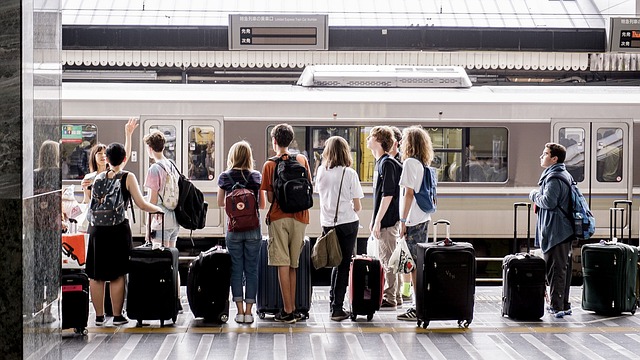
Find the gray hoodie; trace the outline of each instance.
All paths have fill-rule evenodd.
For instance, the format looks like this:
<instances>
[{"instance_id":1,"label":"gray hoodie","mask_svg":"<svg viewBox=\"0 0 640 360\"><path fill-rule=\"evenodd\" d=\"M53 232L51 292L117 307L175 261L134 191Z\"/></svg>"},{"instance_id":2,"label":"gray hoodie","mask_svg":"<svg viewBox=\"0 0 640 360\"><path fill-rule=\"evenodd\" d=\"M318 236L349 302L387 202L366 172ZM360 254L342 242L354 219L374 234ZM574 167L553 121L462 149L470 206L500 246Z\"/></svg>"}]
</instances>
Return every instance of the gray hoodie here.
<instances>
[{"instance_id":1,"label":"gray hoodie","mask_svg":"<svg viewBox=\"0 0 640 360\"><path fill-rule=\"evenodd\" d=\"M555 178L547 179L551 173L562 173L568 179L572 180L571 176L567 171L564 163L552 165L543 171L539 181L540 188L532 190L529 196L530 200L534 203L537 208L537 219L535 237L535 246L540 247L544 254L553 247L568 240L572 240L573 232L572 224L558 207L562 207L566 213L569 213L570 189L561 179Z\"/></svg>"}]
</instances>

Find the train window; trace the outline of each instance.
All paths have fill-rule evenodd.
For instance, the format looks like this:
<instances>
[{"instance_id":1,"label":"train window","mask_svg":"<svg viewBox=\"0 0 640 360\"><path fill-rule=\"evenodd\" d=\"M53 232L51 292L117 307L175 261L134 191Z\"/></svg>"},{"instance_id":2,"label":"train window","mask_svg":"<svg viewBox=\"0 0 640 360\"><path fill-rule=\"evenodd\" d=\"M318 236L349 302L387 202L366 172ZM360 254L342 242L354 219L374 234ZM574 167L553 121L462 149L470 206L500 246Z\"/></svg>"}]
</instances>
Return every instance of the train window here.
<instances>
[{"instance_id":1,"label":"train window","mask_svg":"<svg viewBox=\"0 0 640 360\"><path fill-rule=\"evenodd\" d=\"M188 153L188 175L191 180L213 180L215 177L215 128L207 126L189 126Z\"/></svg>"},{"instance_id":2,"label":"train window","mask_svg":"<svg viewBox=\"0 0 640 360\"><path fill-rule=\"evenodd\" d=\"M622 182L623 132L621 128L601 128L597 130L597 160L596 177L599 182Z\"/></svg>"},{"instance_id":3,"label":"train window","mask_svg":"<svg viewBox=\"0 0 640 360\"><path fill-rule=\"evenodd\" d=\"M149 128L152 130L157 130L163 133L165 137L165 143L164 156L169 159L176 161L176 130L175 126L171 125L154 125Z\"/></svg>"},{"instance_id":4,"label":"train window","mask_svg":"<svg viewBox=\"0 0 640 360\"><path fill-rule=\"evenodd\" d=\"M62 124L61 128L62 132L61 137L62 141L61 152L62 174L62 180L82 179L84 175L90 172L89 167L89 157L91 148L96 145L97 139L97 126L93 124Z\"/></svg>"},{"instance_id":5,"label":"train window","mask_svg":"<svg viewBox=\"0 0 640 360\"><path fill-rule=\"evenodd\" d=\"M321 164L325 141L332 136L342 136L352 147L353 168L358 171L359 160L357 156L358 150L357 144L359 144L359 133L357 127L313 127L311 130L311 139L313 156L310 160L314 179L318 168Z\"/></svg>"},{"instance_id":6,"label":"train window","mask_svg":"<svg viewBox=\"0 0 640 360\"><path fill-rule=\"evenodd\" d=\"M439 181L446 182L503 182L507 180L507 150L508 132L506 128L427 128L433 143L435 156L431 166L435 167L437 172Z\"/></svg>"},{"instance_id":7,"label":"train window","mask_svg":"<svg viewBox=\"0 0 640 360\"><path fill-rule=\"evenodd\" d=\"M585 130L582 128L574 128L566 127L559 129L559 143L565 147L567 151L565 161L565 166L576 182L580 182L584 181L585 175Z\"/></svg>"}]
</instances>

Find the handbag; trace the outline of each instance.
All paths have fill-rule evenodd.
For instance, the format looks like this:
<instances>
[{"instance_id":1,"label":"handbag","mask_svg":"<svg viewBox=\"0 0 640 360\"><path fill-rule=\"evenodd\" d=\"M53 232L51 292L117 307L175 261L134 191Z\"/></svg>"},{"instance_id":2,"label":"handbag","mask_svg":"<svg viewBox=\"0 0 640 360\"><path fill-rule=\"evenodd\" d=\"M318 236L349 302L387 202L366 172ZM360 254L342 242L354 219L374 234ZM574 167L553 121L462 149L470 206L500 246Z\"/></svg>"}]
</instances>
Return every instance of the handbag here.
<instances>
[{"instance_id":1,"label":"handbag","mask_svg":"<svg viewBox=\"0 0 640 360\"><path fill-rule=\"evenodd\" d=\"M389 269L394 273L401 273L408 274L412 272L415 267L415 263L409 251L408 247L404 238L400 238L397 243L396 247L391 256L389 262Z\"/></svg>"},{"instance_id":2,"label":"handbag","mask_svg":"<svg viewBox=\"0 0 640 360\"><path fill-rule=\"evenodd\" d=\"M334 227L326 233L318 237L312 251L311 259L313 263L314 268L317 269L324 267L337 267L342 261L342 254L339 242L335 228L337 221L338 212L341 190L346 169L346 166L343 171L339 189L338 197L334 219Z\"/></svg>"}]
</instances>

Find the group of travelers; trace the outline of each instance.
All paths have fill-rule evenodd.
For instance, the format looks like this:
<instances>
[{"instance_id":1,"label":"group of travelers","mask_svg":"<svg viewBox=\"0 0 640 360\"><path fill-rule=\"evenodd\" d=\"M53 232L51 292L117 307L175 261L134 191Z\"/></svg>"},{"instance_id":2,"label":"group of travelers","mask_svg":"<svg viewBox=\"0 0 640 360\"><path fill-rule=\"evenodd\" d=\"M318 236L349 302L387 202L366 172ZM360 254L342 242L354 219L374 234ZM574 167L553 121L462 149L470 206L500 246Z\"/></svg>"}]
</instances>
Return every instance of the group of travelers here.
<instances>
[{"instance_id":1,"label":"group of travelers","mask_svg":"<svg viewBox=\"0 0 640 360\"><path fill-rule=\"evenodd\" d=\"M434 157L433 145L429 133L419 126L406 127L403 131L389 126L375 126L370 131L365 144L376 159L373 182L373 215L368 226L372 236L378 240L380 261L383 267L385 280L381 310L395 310L402 305L412 286L416 289L416 269L405 279L390 268L390 259L399 239L404 237L413 260L418 258L418 244L427 241L430 216L417 205L415 195L423 182L424 167L429 166ZM259 209L266 209L266 201L270 203L266 216L268 227L268 265L276 267L284 307L273 317L277 322L294 323L301 318L295 307L297 272L309 218L309 209L286 213L276 195L274 175L278 170L278 159L292 158L305 168L308 181L312 181L309 163L305 155L292 153L288 148L294 139L294 130L289 124L278 124L271 131L271 144L275 157L264 162L261 172L255 170L251 146L247 141L240 141L232 145L228 153L227 169L219 175L217 202L224 209L227 196L239 185L253 192ZM335 227L342 256L340 264L332 269L330 293L331 320L340 321L351 317L344 305L352 255L362 252L356 244L360 221L361 199L364 195L358 174L352 167L354 159L348 142L339 135L326 138L321 164L316 173L315 188L320 200L320 222L324 234ZM165 139L161 132L153 131L144 137L149 157L154 160L143 184L150 191L146 200L140 191L136 176L123 170L130 154L131 136L138 126L137 119L131 118L125 127L125 144L95 145L90 153L90 171L82 182L85 204L91 201L92 185L97 177L120 178L122 195L126 204L131 198L140 209L154 214L147 240L166 247L175 247L179 228L174 211L164 206L161 194L169 172L177 172L175 165L163 155ZM562 181L545 180L548 173L555 171L566 172L563 162L566 151L562 145L546 144L540 163L545 169L540 179L540 189L531 191L530 198L537 207L536 245L541 246L547 265L547 276L551 289L550 312L563 316L571 312L568 300L571 228L567 228L561 220L562 216L551 216L555 208L568 202L569 190ZM85 269L90 279L90 290L96 314L96 325L102 325L105 319L103 303L105 282L109 282L115 326L129 322L122 312L129 252L133 246L129 221L125 220L112 226L89 226L90 236ZM252 310L256 300L258 284L258 260L262 238L260 225L254 229L243 231L227 231L225 242L231 258L231 284L232 300L237 306L236 322L249 324L254 321ZM396 316L400 320L416 321L416 309L409 306L406 311Z\"/></svg>"}]
</instances>

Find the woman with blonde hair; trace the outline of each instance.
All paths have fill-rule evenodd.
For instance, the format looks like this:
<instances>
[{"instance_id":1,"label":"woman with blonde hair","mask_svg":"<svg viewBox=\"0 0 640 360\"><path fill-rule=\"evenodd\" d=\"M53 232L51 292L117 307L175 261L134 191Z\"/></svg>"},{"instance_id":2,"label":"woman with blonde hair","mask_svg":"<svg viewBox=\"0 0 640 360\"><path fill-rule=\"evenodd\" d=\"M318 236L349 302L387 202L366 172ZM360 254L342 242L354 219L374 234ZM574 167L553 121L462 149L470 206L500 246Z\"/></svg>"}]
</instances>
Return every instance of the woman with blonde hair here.
<instances>
[{"instance_id":1,"label":"woman with blonde hair","mask_svg":"<svg viewBox=\"0 0 640 360\"><path fill-rule=\"evenodd\" d=\"M258 277L257 273L259 252L262 238L260 226L258 221L258 227L254 229L245 231L234 231L228 230L225 239L232 263L231 274L231 286L233 299L237 307L236 323L253 323L252 307L256 300ZM241 186L252 191L261 210L265 207L265 199L259 195L259 190L262 180L260 172L254 170L254 161L250 144L245 141L239 141L231 146L227 160L227 170L219 175L217 202L219 207L225 208L225 197L232 192L235 186ZM246 287L243 295L243 276Z\"/></svg>"},{"instance_id":2,"label":"woman with blonde hair","mask_svg":"<svg viewBox=\"0 0 640 360\"><path fill-rule=\"evenodd\" d=\"M356 241L359 227L359 220L358 213L361 208L360 200L364 195L357 172L351 167L353 163L350 146L344 138L337 136L333 136L326 140L324 150L322 154L322 164L318 169L316 181L316 190L319 194L321 213L320 219L324 234L335 227L342 254L342 261L339 266L333 268L331 276L330 300L331 306L331 320L342 321L351 315L342 308L348 283L351 259Z\"/></svg>"},{"instance_id":3,"label":"woman with blonde hair","mask_svg":"<svg viewBox=\"0 0 640 360\"><path fill-rule=\"evenodd\" d=\"M417 244L425 242L428 237L428 225L431 219L431 215L422 211L416 202L414 193L419 191L425 174L425 166L429 166L434 157L432 141L428 133L421 126L411 126L403 130L401 148L403 163L403 168L399 184L405 189L401 192L400 207L401 225L400 236L404 236L413 260L417 260ZM404 313L397 316L398 320L416 321L416 310L412 306ZM415 269L411 273L411 279L414 289L417 289L416 284L417 275Z\"/></svg>"}]
</instances>

